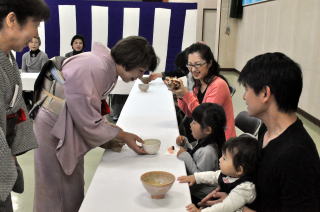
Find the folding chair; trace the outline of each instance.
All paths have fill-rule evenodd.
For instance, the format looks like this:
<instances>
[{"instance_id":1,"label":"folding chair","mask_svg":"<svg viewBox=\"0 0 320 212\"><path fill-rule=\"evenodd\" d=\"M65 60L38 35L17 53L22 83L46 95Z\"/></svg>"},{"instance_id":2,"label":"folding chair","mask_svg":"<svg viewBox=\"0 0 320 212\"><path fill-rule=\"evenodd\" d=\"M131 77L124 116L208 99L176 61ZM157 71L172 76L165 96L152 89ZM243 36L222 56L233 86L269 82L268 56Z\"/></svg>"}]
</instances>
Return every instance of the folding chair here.
<instances>
[{"instance_id":1,"label":"folding chair","mask_svg":"<svg viewBox=\"0 0 320 212\"><path fill-rule=\"evenodd\" d=\"M254 136L255 137L257 136L259 129L262 123L260 119L250 116L249 116L247 111L242 111L236 116L235 120L235 124L242 132L250 134Z\"/></svg>"}]
</instances>

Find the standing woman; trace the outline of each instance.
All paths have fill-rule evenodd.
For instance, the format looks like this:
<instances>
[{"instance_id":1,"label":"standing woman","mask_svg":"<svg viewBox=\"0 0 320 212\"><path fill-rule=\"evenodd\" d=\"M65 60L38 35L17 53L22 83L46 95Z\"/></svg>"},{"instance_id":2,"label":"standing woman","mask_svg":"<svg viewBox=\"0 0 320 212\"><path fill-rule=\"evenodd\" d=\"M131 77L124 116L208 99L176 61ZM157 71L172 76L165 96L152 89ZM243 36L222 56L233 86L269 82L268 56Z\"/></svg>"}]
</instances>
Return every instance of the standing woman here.
<instances>
[{"instance_id":1,"label":"standing woman","mask_svg":"<svg viewBox=\"0 0 320 212\"><path fill-rule=\"evenodd\" d=\"M49 18L50 12L46 3L42 0L1 0L0 3L0 212L13 212L11 197L11 191L20 193L24 191L23 184L23 176L20 168L18 167L16 157L25 153L32 149L37 148L37 144L32 129L32 122L27 114L27 110L21 94L22 92L22 84L17 63L11 51L22 51L25 46L33 37L38 35L38 29L40 22Z\"/></svg>"},{"instance_id":2,"label":"standing woman","mask_svg":"<svg viewBox=\"0 0 320 212\"><path fill-rule=\"evenodd\" d=\"M152 47L144 37L132 36L119 41L111 50L100 43L94 43L91 51L76 55L65 60L62 65L62 75L63 83L57 83L55 89L46 90L46 85L50 83L46 77L40 97L46 96L49 101L45 101L38 111L34 123L34 130L39 146L35 153L35 193L34 212L50 211L59 212L78 212L84 196L84 156L89 150L102 145L115 138L125 143L138 154L145 154L144 150L136 142L143 142L139 136L125 131L105 121L101 107L101 100L106 98L113 89L119 76L126 82L132 81L142 76L148 70L153 71L157 65L157 57Z\"/></svg>"},{"instance_id":3,"label":"standing woman","mask_svg":"<svg viewBox=\"0 0 320 212\"><path fill-rule=\"evenodd\" d=\"M21 66L22 72L36 73L40 72L43 65L48 61L48 57L46 53L41 51L39 48L41 44L41 42L40 37L36 36L32 38L32 39L28 44L30 51L23 54L22 61L22 68Z\"/></svg>"},{"instance_id":4,"label":"standing woman","mask_svg":"<svg viewBox=\"0 0 320 212\"><path fill-rule=\"evenodd\" d=\"M82 53L84 49L85 45L85 41L83 36L78 34L74 36L73 37L71 41L71 46L73 51L69 52L65 54L65 57L69 57Z\"/></svg>"},{"instance_id":5,"label":"standing woman","mask_svg":"<svg viewBox=\"0 0 320 212\"><path fill-rule=\"evenodd\" d=\"M233 106L228 83L226 79L220 74L220 69L219 65L215 60L212 52L210 48L206 45L202 43L194 43L189 47L186 54L188 59L187 67L192 74L192 76L195 82L193 89L193 91L189 91L185 86L181 86L178 90L172 90L177 95L178 99L178 105L181 110L189 117L191 117L192 112L199 104L204 103L214 103L218 104L222 106L225 112L227 121L225 133L227 140L232 137L236 137L234 118Z\"/></svg>"}]
</instances>

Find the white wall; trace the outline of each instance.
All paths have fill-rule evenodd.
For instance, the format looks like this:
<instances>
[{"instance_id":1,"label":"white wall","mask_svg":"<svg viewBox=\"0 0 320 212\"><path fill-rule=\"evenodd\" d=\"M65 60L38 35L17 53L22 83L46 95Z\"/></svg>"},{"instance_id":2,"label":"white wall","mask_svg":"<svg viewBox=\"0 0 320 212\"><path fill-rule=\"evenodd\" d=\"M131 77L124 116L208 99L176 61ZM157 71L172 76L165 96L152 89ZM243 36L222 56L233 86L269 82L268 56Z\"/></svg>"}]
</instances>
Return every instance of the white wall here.
<instances>
[{"instance_id":1,"label":"white wall","mask_svg":"<svg viewBox=\"0 0 320 212\"><path fill-rule=\"evenodd\" d=\"M227 35L223 34L223 29L220 35L220 50L219 63L224 67L233 67L240 71L248 60L257 55L262 53L279 51L284 53L301 65L303 76L304 85L299 107L320 120L320 111L318 108L320 105L320 41L320 0L276 0L250 6L244 7L243 19L237 20L231 20L231 34ZM225 23L227 21L222 19L221 24ZM222 0L225 4L228 0ZM223 11L226 6L222 6Z\"/></svg>"}]
</instances>

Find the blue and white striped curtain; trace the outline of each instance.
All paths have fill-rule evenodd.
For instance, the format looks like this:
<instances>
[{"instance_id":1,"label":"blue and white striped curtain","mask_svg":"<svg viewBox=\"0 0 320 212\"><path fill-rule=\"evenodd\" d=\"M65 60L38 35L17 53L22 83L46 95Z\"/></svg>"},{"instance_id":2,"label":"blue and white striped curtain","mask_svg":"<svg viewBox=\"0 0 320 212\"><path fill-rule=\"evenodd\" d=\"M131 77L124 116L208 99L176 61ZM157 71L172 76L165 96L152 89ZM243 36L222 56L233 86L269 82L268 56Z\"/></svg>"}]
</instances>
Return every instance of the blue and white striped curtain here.
<instances>
[{"instance_id":1,"label":"blue and white striped curtain","mask_svg":"<svg viewBox=\"0 0 320 212\"><path fill-rule=\"evenodd\" d=\"M50 20L40 26L39 35L42 40L42 44L40 48L48 54L49 58L58 55L63 55L72 50L70 44L71 38L76 34L80 34L84 36L86 45L85 51L90 51L91 45L95 40L104 43L110 48L119 40L130 35L139 35L144 37L154 46L156 53L160 59L160 63L156 71L173 70L175 56L182 50L196 41L196 33L197 3L172 3L150 2L123 2L101 1L60 0L47 0L51 13ZM25 51L17 54L17 60L20 65L22 55L27 49Z\"/></svg>"}]
</instances>

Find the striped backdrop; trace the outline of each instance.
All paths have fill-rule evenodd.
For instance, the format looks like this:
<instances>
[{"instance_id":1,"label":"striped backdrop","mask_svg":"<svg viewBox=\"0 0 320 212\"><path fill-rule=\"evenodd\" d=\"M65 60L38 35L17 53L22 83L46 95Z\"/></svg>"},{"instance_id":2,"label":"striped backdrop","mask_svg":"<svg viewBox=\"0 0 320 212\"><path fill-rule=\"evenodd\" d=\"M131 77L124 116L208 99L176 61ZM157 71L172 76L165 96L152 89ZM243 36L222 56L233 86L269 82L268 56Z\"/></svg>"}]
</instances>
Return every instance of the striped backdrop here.
<instances>
[{"instance_id":1,"label":"striped backdrop","mask_svg":"<svg viewBox=\"0 0 320 212\"><path fill-rule=\"evenodd\" d=\"M72 37L76 34L84 35L86 44L85 51L90 51L92 42L97 41L104 43L110 48L120 39L132 35L139 35L145 37L154 46L156 53L160 59L160 63L156 71L173 70L175 56L182 50L196 41L196 33L197 3L173 3L151 2L123 2L101 1L60 0L59 0L46 0L51 10L51 18L45 23L41 23L39 30L39 35L42 40L42 44L40 49L48 54L49 58L58 55L63 55L71 50L70 42ZM27 49L16 54L18 64L21 64L21 59L22 55Z\"/></svg>"}]
</instances>

